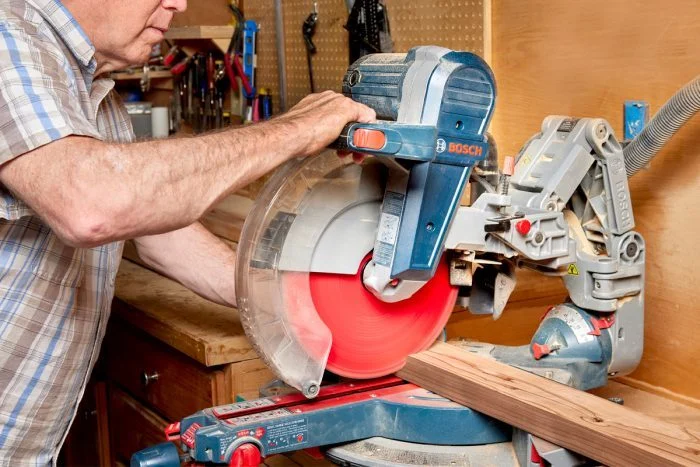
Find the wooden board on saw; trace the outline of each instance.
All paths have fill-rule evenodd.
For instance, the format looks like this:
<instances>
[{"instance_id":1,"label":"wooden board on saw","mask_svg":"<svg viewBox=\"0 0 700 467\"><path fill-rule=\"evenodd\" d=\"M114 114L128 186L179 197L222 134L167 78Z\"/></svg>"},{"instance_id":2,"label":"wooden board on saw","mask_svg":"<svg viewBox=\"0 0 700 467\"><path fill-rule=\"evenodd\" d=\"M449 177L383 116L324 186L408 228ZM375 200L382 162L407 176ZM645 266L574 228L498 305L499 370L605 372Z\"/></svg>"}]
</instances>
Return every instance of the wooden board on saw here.
<instances>
[{"instance_id":1,"label":"wooden board on saw","mask_svg":"<svg viewBox=\"0 0 700 467\"><path fill-rule=\"evenodd\" d=\"M428 0L386 0L396 52L404 52L417 45L438 45L459 50L469 50L490 59L490 0ZM339 91L342 85L342 79L349 64L348 34L344 27L348 14L345 2L337 0L318 0L319 19L314 40L319 51L312 59L317 91L329 89ZM291 0L283 2L288 102L289 106L294 105L310 92L306 51L301 31L302 24L311 11L314 3L308 0ZM273 92L273 102L277 110L279 90L275 41L274 2L270 0L245 3L245 17L258 21L262 28L258 36L258 86L271 88Z\"/></svg>"},{"instance_id":2,"label":"wooden board on saw","mask_svg":"<svg viewBox=\"0 0 700 467\"><path fill-rule=\"evenodd\" d=\"M700 68L700 50L691 38L700 37L700 3L694 0L677 0L671 9L664 0L652 0L631 8L626 2L564 2L503 0L493 6L493 65L499 93L492 130L498 142L501 155L515 154L523 143L539 130L543 118L550 114L605 117L621 136L623 102L627 99L643 99L650 101L652 114L678 89L697 75ZM700 406L700 375L694 363L700 359L700 341L696 338L700 325L696 265L700 263L700 249L695 247L700 227L700 183L700 117L694 117L661 152L650 166L631 180L631 191L637 230L645 237L647 253L644 355L639 369L626 382L682 401ZM532 315L519 314L527 327ZM516 312L518 306L529 306L519 301L509 309Z\"/></svg>"},{"instance_id":3,"label":"wooden board on saw","mask_svg":"<svg viewBox=\"0 0 700 467\"><path fill-rule=\"evenodd\" d=\"M398 376L455 401L529 432L544 439L608 465L683 465L700 463L700 432L659 420L606 400L447 344L436 344L433 348L410 357Z\"/></svg>"},{"instance_id":4,"label":"wooden board on saw","mask_svg":"<svg viewBox=\"0 0 700 467\"><path fill-rule=\"evenodd\" d=\"M117 277L113 312L125 320L203 364L209 366L253 359L257 357L245 335L236 309L219 305L200 297L174 281L126 260L122 260Z\"/></svg>"}]
</instances>

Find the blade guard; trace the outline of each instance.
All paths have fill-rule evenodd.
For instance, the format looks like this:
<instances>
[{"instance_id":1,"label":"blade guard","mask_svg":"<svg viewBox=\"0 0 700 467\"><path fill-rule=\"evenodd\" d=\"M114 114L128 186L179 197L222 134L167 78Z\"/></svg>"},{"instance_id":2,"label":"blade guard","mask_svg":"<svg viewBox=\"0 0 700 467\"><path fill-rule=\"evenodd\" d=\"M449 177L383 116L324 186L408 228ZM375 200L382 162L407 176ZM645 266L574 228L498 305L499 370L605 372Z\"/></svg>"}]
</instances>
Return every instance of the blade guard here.
<instances>
[{"instance_id":1,"label":"blade guard","mask_svg":"<svg viewBox=\"0 0 700 467\"><path fill-rule=\"evenodd\" d=\"M310 293L308 273L311 267L311 256L296 258L300 262L298 272L282 273L279 266L287 236L305 196L327 174L345 163L335 156L292 161L280 169L266 185L246 220L238 247L236 289L241 322L253 348L271 369L288 384L303 392L309 398L314 397L318 392L332 342L331 332L316 313ZM285 274L293 274L296 287L284 287ZM296 311L291 317L284 311L291 307ZM314 244L314 238L307 238L310 244Z\"/></svg>"}]
</instances>

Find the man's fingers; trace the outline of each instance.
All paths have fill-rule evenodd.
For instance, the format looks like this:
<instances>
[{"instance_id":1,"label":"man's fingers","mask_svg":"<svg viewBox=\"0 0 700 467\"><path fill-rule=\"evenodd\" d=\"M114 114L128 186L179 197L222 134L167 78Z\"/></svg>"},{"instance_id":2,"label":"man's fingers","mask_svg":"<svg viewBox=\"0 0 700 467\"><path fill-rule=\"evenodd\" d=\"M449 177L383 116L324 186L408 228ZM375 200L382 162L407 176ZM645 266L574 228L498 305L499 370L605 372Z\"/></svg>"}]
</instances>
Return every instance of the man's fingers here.
<instances>
[{"instance_id":1,"label":"man's fingers","mask_svg":"<svg viewBox=\"0 0 700 467\"><path fill-rule=\"evenodd\" d=\"M362 104L357 103L353 101L357 107L357 121L363 123L372 123L376 121L376 112L372 109Z\"/></svg>"},{"instance_id":2,"label":"man's fingers","mask_svg":"<svg viewBox=\"0 0 700 467\"><path fill-rule=\"evenodd\" d=\"M366 156L365 154L361 153L353 152L352 154L353 162L357 164L361 164L364 160Z\"/></svg>"},{"instance_id":3,"label":"man's fingers","mask_svg":"<svg viewBox=\"0 0 700 467\"><path fill-rule=\"evenodd\" d=\"M337 154L340 158L344 158L350 155L352 155L352 159L354 163L359 164L363 162L367 155L362 153L348 151L346 150L339 150L338 149Z\"/></svg>"}]
</instances>

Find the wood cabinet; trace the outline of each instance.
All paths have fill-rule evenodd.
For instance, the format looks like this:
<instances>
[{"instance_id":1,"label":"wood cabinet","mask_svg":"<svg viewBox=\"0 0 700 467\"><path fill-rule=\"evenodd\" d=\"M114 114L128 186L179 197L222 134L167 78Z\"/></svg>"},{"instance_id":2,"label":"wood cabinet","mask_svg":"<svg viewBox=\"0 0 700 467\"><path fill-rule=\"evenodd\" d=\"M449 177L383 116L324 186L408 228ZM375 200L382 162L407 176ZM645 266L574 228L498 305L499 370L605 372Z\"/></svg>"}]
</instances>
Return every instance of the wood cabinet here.
<instances>
[{"instance_id":1,"label":"wood cabinet","mask_svg":"<svg viewBox=\"0 0 700 467\"><path fill-rule=\"evenodd\" d=\"M224 402L224 372L218 369L212 370L153 338L142 331L122 321L118 317L111 324L103 346L106 362L106 371L113 386L118 386L168 419L176 420L209 406Z\"/></svg>"},{"instance_id":2,"label":"wood cabinet","mask_svg":"<svg viewBox=\"0 0 700 467\"><path fill-rule=\"evenodd\" d=\"M108 405L111 444L113 448L113 456L115 461L128 465L128 461L133 453L145 447L163 442L163 429L167 421L146 407L117 386L111 386Z\"/></svg>"},{"instance_id":3,"label":"wood cabinet","mask_svg":"<svg viewBox=\"0 0 700 467\"><path fill-rule=\"evenodd\" d=\"M98 382L94 377L87 386L63 449L59 457L58 464L72 467L91 466L105 467L110 465L109 452L110 452L108 419L107 385L103 382ZM95 373L100 373L98 365Z\"/></svg>"},{"instance_id":4,"label":"wood cabinet","mask_svg":"<svg viewBox=\"0 0 700 467\"><path fill-rule=\"evenodd\" d=\"M207 407L258 397L260 387L274 379L272 372L257 357L244 335L236 310L212 303L197 296L180 285L125 259L117 277L117 289L109 324L101 352L100 361L84 397L61 456L62 464L67 466L128 465L131 455L138 450L164 441L164 429L166 425Z\"/></svg>"}]
</instances>

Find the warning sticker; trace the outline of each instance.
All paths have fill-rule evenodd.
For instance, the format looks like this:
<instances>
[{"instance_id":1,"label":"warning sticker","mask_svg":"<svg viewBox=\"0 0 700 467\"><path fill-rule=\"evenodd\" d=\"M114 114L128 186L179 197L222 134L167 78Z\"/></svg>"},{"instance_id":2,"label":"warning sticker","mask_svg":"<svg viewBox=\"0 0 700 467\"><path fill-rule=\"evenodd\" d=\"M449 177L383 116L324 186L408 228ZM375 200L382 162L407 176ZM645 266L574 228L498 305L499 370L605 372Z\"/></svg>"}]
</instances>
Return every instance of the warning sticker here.
<instances>
[{"instance_id":1,"label":"warning sticker","mask_svg":"<svg viewBox=\"0 0 700 467\"><path fill-rule=\"evenodd\" d=\"M373 260L378 264L385 266L389 266L392 262L394 250L398 236L403 209L405 196L398 192L386 191L382 207L382 212L379 223L377 237L374 248Z\"/></svg>"},{"instance_id":2,"label":"warning sticker","mask_svg":"<svg viewBox=\"0 0 700 467\"><path fill-rule=\"evenodd\" d=\"M588 334L592 329L586 322L581 314L574 310L566 306L558 306L551 310L545 317L547 319L552 318L556 318L564 322L573 332L577 340L581 344L595 340L595 336Z\"/></svg>"},{"instance_id":3,"label":"warning sticker","mask_svg":"<svg viewBox=\"0 0 700 467\"><path fill-rule=\"evenodd\" d=\"M284 409L276 409L276 410L248 415L229 419L225 420L225 423L232 426L238 426L245 425L251 423L256 423L274 419L284 417L291 414L290 410Z\"/></svg>"},{"instance_id":4,"label":"warning sticker","mask_svg":"<svg viewBox=\"0 0 700 467\"><path fill-rule=\"evenodd\" d=\"M557 130L559 132L571 132L579 121L579 119L564 119L560 125Z\"/></svg>"},{"instance_id":5,"label":"warning sticker","mask_svg":"<svg viewBox=\"0 0 700 467\"><path fill-rule=\"evenodd\" d=\"M575 263L573 263L569 265L567 270L567 274L570 275L578 276L579 275L579 271Z\"/></svg>"},{"instance_id":6,"label":"warning sticker","mask_svg":"<svg viewBox=\"0 0 700 467\"><path fill-rule=\"evenodd\" d=\"M261 407L269 406L274 404L273 400L267 399L259 399L248 401L244 401L233 404L223 405L225 406L219 406L212 408L212 413L216 416L221 418L243 411Z\"/></svg>"},{"instance_id":7,"label":"warning sticker","mask_svg":"<svg viewBox=\"0 0 700 467\"><path fill-rule=\"evenodd\" d=\"M400 217L391 214L383 213L380 219L378 237L379 241L393 245L395 244L400 222Z\"/></svg>"},{"instance_id":8,"label":"warning sticker","mask_svg":"<svg viewBox=\"0 0 700 467\"><path fill-rule=\"evenodd\" d=\"M299 418L270 425L266 427L267 433L267 451L270 453L281 450L283 451L290 450L290 446L295 450L302 448L302 446L308 443L308 426L306 418Z\"/></svg>"},{"instance_id":9,"label":"warning sticker","mask_svg":"<svg viewBox=\"0 0 700 467\"><path fill-rule=\"evenodd\" d=\"M387 191L384 198L382 207L382 211L385 213L401 217L403 210L404 199L405 197L403 194L395 192Z\"/></svg>"}]
</instances>

